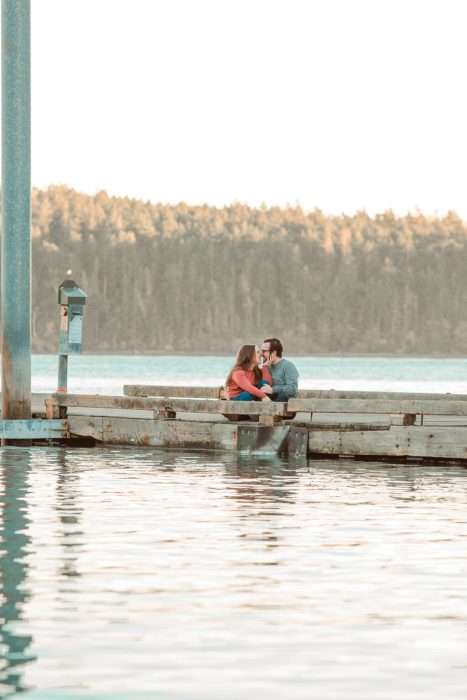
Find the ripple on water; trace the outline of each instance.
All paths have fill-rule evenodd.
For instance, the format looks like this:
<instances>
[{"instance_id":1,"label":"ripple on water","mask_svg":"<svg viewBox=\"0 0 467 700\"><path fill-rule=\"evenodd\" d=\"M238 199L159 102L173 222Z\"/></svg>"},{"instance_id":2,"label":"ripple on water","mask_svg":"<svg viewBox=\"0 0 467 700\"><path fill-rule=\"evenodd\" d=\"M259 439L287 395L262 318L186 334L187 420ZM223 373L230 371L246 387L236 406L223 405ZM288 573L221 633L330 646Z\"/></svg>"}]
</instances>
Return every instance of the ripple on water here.
<instances>
[{"instance_id":1,"label":"ripple on water","mask_svg":"<svg viewBox=\"0 0 467 700\"><path fill-rule=\"evenodd\" d=\"M1 579L0 696L20 692L31 700L75 698L147 699L274 698L295 699L464 698L467 679L467 611L465 539L467 535L467 472L460 468L406 467L350 462L315 462L297 468L281 460L254 459L236 455L178 453L147 449L34 449L4 448L0 453L0 569Z\"/></svg>"}]
</instances>

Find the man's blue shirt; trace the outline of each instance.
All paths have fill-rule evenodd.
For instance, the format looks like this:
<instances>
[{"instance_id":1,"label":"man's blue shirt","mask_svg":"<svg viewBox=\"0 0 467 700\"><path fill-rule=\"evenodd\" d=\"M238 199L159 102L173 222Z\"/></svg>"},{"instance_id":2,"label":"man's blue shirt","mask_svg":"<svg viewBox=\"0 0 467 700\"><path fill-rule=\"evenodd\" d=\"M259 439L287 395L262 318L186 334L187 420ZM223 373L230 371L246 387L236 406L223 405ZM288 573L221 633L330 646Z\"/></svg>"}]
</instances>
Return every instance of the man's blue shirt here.
<instances>
[{"instance_id":1,"label":"man's blue shirt","mask_svg":"<svg viewBox=\"0 0 467 700\"><path fill-rule=\"evenodd\" d=\"M298 389L298 380L299 374L294 364L289 360L283 358L275 364L270 365L269 369L271 373L273 384L273 393L275 394L280 393L285 395L289 398L296 396Z\"/></svg>"}]
</instances>

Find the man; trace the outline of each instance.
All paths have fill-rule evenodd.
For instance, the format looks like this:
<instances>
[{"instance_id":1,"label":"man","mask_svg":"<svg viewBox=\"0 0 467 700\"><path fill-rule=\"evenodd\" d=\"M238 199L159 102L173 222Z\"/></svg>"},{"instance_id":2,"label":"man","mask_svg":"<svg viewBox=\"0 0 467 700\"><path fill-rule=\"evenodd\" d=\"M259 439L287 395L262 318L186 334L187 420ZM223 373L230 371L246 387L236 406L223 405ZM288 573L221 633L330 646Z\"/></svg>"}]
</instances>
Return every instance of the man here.
<instances>
[{"instance_id":1,"label":"man","mask_svg":"<svg viewBox=\"0 0 467 700\"><path fill-rule=\"evenodd\" d=\"M283 357L283 347L281 341L276 338L267 338L262 342L261 350L263 361L263 366L268 366L272 377L272 383L273 392L270 398L274 401L285 402L289 399L296 396L298 391L298 372L294 364L289 360Z\"/></svg>"}]
</instances>

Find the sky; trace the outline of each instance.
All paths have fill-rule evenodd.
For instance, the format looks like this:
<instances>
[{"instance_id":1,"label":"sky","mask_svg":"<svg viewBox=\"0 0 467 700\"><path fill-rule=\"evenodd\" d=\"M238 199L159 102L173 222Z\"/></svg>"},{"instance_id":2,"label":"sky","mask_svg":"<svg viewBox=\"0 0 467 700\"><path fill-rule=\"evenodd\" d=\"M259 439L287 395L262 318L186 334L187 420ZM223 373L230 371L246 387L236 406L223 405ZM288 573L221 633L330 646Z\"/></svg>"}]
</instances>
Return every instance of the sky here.
<instances>
[{"instance_id":1,"label":"sky","mask_svg":"<svg viewBox=\"0 0 467 700\"><path fill-rule=\"evenodd\" d=\"M467 3L463 0L32 0L32 158L33 186L65 184L87 193L100 191L158 202L223 205L238 201L254 205L300 205L308 211L317 207L327 213L352 213L362 208L373 214L392 208L397 214L416 211L441 215L451 209L467 220L467 192L465 174L467 160L466 27Z\"/></svg>"}]
</instances>

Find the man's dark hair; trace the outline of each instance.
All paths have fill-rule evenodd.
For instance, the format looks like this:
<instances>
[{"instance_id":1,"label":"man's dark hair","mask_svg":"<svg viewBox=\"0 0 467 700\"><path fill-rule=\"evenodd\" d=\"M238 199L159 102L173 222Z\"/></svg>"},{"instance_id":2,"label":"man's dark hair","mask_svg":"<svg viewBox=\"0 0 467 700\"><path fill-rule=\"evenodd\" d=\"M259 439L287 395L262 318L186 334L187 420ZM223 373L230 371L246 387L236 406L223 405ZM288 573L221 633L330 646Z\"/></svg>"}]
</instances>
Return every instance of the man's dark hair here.
<instances>
[{"instance_id":1,"label":"man's dark hair","mask_svg":"<svg viewBox=\"0 0 467 700\"><path fill-rule=\"evenodd\" d=\"M268 342L270 345L270 352L271 352L275 351L278 357L282 357L283 352L283 348L282 344L280 340L276 338L268 338L263 342Z\"/></svg>"}]
</instances>

